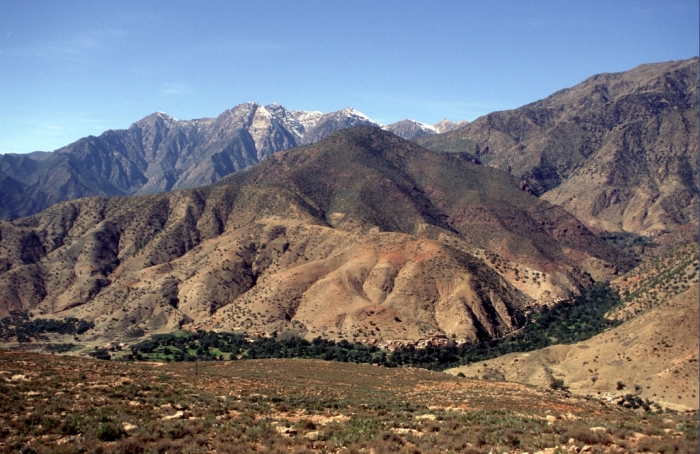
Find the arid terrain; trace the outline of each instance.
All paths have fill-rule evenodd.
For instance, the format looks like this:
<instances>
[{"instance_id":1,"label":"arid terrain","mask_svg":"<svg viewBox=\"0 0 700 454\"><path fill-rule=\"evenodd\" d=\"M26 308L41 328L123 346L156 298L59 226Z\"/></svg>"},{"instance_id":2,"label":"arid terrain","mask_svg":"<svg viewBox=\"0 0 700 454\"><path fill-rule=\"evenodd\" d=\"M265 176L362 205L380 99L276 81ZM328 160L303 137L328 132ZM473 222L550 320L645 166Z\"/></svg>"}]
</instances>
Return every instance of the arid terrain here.
<instances>
[{"instance_id":1,"label":"arid terrain","mask_svg":"<svg viewBox=\"0 0 700 454\"><path fill-rule=\"evenodd\" d=\"M139 453L151 452L228 453L264 452L273 453L405 453L570 452L697 452L697 415L681 413L639 414L616 405L565 393L520 384L466 379L418 369L391 369L362 365L306 360L277 360L166 364L109 362L82 358L1 352L0 357L0 452L70 452Z\"/></svg>"},{"instance_id":2,"label":"arid terrain","mask_svg":"<svg viewBox=\"0 0 700 454\"><path fill-rule=\"evenodd\" d=\"M548 387L555 379L561 380L575 393L617 401L626 394L633 394L668 408L697 410L700 397L698 385L698 248L695 242L658 257L652 257L612 283L621 289L624 303L607 316L627 320L622 325L582 342L566 345L558 345L526 353L515 353L449 370L453 374L462 373L468 377L487 377L495 374L506 380Z\"/></svg>"},{"instance_id":3,"label":"arid terrain","mask_svg":"<svg viewBox=\"0 0 700 454\"><path fill-rule=\"evenodd\" d=\"M289 111L277 105L244 104L213 119L183 122L158 112L123 130L87 137L54 153L0 159L2 174L26 170L23 186L0 174L0 215L9 219L0 221L0 453L234 453L491 453L698 452L698 123L697 58L693 60L645 65L623 73L598 75L521 109L490 114L471 122L430 126L407 120L385 128L352 109L330 113Z\"/></svg>"},{"instance_id":4,"label":"arid terrain","mask_svg":"<svg viewBox=\"0 0 700 454\"><path fill-rule=\"evenodd\" d=\"M492 113L452 132L417 139L420 144L434 150L469 152L486 165L498 168L522 179L537 194L549 201L565 208L588 226L605 230L655 234L674 230L698 218L698 61L697 57L687 60L643 65L626 72L594 75L574 87L561 90L544 99L513 110Z\"/></svg>"},{"instance_id":5,"label":"arid terrain","mask_svg":"<svg viewBox=\"0 0 700 454\"><path fill-rule=\"evenodd\" d=\"M522 307L526 302L563 300L598 280L610 279L631 267L632 258L603 241L563 209L543 201L521 189L513 178L498 170L476 165L457 154L434 153L377 128L365 127L339 131L312 145L277 153L250 170L232 175L213 186L133 198L83 199L56 205L34 216L0 223L0 315L29 310L34 316L54 318L74 317L94 321L95 327L82 338L88 341L124 340L129 329L149 334L171 331L181 326L252 332L294 330L307 337L419 339L433 329L464 340L505 335L523 324Z\"/></svg>"}]
</instances>

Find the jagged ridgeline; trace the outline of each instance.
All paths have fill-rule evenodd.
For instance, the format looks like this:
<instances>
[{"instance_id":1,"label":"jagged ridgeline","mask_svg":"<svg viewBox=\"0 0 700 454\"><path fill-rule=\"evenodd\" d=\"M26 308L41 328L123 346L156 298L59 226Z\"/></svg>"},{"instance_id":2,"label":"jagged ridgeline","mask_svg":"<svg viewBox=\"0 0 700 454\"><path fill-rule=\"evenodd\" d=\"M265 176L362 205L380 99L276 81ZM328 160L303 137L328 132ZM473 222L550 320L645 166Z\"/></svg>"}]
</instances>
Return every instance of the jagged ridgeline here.
<instances>
[{"instance_id":1,"label":"jagged ridgeline","mask_svg":"<svg viewBox=\"0 0 700 454\"><path fill-rule=\"evenodd\" d=\"M166 333L182 327L245 332L291 332L309 339L319 336L332 339L422 339L435 329L461 340L504 336L524 324L523 307L527 302L563 299L628 267L630 262L566 212L523 191L516 180L497 170L473 164L467 156L431 152L378 128L364 127L339 131L313 145L277 153L249 170L232 175L213 186L131 198L83 199L56 205L40 214L0 224L0 313L29 310L41 317L74 317L95 321L91 339L121 339L128 333Z\"/></svg>"},{"instance_id":2,"label":"jagged ridgeline","mask_svg":"<svg viewBox=\"0 0 700 454\"><path fill-rule=\"evenodd\" d=\"M265 106L255 103L244 103L224 112L216 118L205 118L185 121L174 118L162 112L156 112L136 122L124 130L109 130L97 137L88 136L50 153L42 152L0 155L0 220L34 214L56 203L82 197L99 196L103 197L154 193L211 184L228 175L255 164L275 152L313 143L338 130L365 125L382 127L406 139L449 131L468 123L464 121L453 123L446 119L434 125L428 125L410 120L401 121L385 127L352 108L323 114L317 111L290 111L276 103Z\"/></svg>"},{"instance_id":3,"label":"jagged ridgeline","mask_svg":"<svg viewBox=\"0 0 700 454\"><path fill-rule=\"evenodd\" d=\"M82 197L99 196L103 197L153 193L210 184L229 174L255 164L275 152L314 142L337 130L362 125L380 126L352 108L326 114L319 112L289 111L278 104L263 106L256 103L244 103L226 111L217 117L185 121L174 118L162 112L157 112L138 121L125 130L110 130L97 137L89 136L50 153L38 152L22 155L12 154L0 155L0 219L31 215L56 203Z\"/></svg>"}]
</instances>

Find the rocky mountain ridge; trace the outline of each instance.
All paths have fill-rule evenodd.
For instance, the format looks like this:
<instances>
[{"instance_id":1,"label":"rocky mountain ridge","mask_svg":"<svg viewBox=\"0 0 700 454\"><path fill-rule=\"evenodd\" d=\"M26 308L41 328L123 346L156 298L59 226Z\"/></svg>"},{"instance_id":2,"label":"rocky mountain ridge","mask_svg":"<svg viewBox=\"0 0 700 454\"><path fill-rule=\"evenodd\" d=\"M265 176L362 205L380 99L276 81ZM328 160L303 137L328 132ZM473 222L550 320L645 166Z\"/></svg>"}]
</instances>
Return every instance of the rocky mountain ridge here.
<instances>
[{"instance_id":1,"label":"rocky mountain ridge","mask_svg":"<svg viewBox=\"0 0 700 454\"><path fill-rule=\"evenodd\" d=\"M216 117L182 121L159 111L134 123L127 130L109 130L97 137L86 137L51 153L37 152L24 155L0 154L0 218L13 218L33 214L58 202L82 197L97 196L103 197L153 193L212 184L225 176L254 164L275 152L315 142L340 129L366 125L385 127L352 108L324 114L317 111L290 111L276 103L265 106L252 102L238 105Z\"/></svg>"},{"instance_id":2,"label":"rocky mountain ridge","mask_svg":"<svg viewBox=\"0 0 700 454\"><path fill-rule=\"evenodd\" d=\"M501 169L519 178L538 195L565 208L592 228L611 231L622 231L648 235L661 234L698 221L698 57L687 60L643 65L626 72L596 75L573 87L562 90L544 99L514 110L491 113L447 134L415 139L422 145L434 150L469 152L486 165Z\"/></svg>"},{"instance_id":3,"label":"rocky mountain ridge","mask_svg":"<svg viewBox=\"0 0 700 454\"><path fill-rule=\"evenodd\" d=\"M465 120L455 122L445 119L438 123L431 125L423 123L410 119L406 119L386 126L385 129L404 139L411 140L443 133L457 129L469 123Z\"/></svg>"}]
</instances>

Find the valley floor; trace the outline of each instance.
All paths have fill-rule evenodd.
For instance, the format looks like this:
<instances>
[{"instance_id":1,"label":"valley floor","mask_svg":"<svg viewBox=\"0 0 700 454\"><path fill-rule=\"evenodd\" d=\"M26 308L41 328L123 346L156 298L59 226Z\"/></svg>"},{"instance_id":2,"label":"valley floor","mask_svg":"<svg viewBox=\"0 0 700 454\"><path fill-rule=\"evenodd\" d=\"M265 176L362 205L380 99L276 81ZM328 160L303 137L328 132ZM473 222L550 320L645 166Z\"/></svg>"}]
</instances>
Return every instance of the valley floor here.
<instances>
[{"instance_id":1,"label":"valley floor","mask_svg":"<svg viewBox=\"0 0 700 454\"><path fill-rule=\"evenodd\" d=\"M467 377L479 378L495 374L505 380L546 387L554 380L562 380L574 393L617 400L627 394L637 394L641 399L653 401L665 408L680 410L698 410L699 393L698 388L698 287L696 282L687 290L678 294L662 305L643 313L619 326L579 343L567 345L557 345L526 353L514 353L448 370L452 374L462 373Z\"/></svg>"}]
</instances>

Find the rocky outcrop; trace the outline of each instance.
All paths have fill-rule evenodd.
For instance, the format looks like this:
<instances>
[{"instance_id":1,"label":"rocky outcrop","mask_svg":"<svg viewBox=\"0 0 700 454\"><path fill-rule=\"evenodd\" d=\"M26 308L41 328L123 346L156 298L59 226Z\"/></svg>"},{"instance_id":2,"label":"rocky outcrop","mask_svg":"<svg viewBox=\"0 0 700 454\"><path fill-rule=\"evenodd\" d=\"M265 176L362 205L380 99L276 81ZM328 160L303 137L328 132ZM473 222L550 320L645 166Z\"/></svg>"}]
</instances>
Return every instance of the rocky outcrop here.
<instances>
[{"instance_id":1,"label":"rocky outcrop","mask_svg":"<svg viewBox=\"0 0 700 454\"><path fill-rule=\"evenodd\" d=\"M407 119L389 125L385 128L389 131L407 140L433 135L438 133L436 129L432 126L409 119Z\"/></svg>"},{"instance_id":2,"label":"rocky outcrop","mask_svg":"<svg viewBox=\"0 0 700 454\"><path fill-rule=\"evenodd\" d=\"M407 119L386 126L385 129L407 140L413 140L434 135L448 132L470 123L465 120L455 122L445 119L438 123L431 125L415 121L416 120Z\"/></svg>"},{"instance_id":3,"label":"rocky outcrop","mask_svg":"<svg viewBox=\"0 0 700 454\"><path fill-rule=\"evenodd\" d=\"M443 119L443 120L431 126L436 130L436 132L440 134L452 131L470 123L466 120L462 120L455 122L453 122L447 119Z\"/></svg>"}]
</instances>

